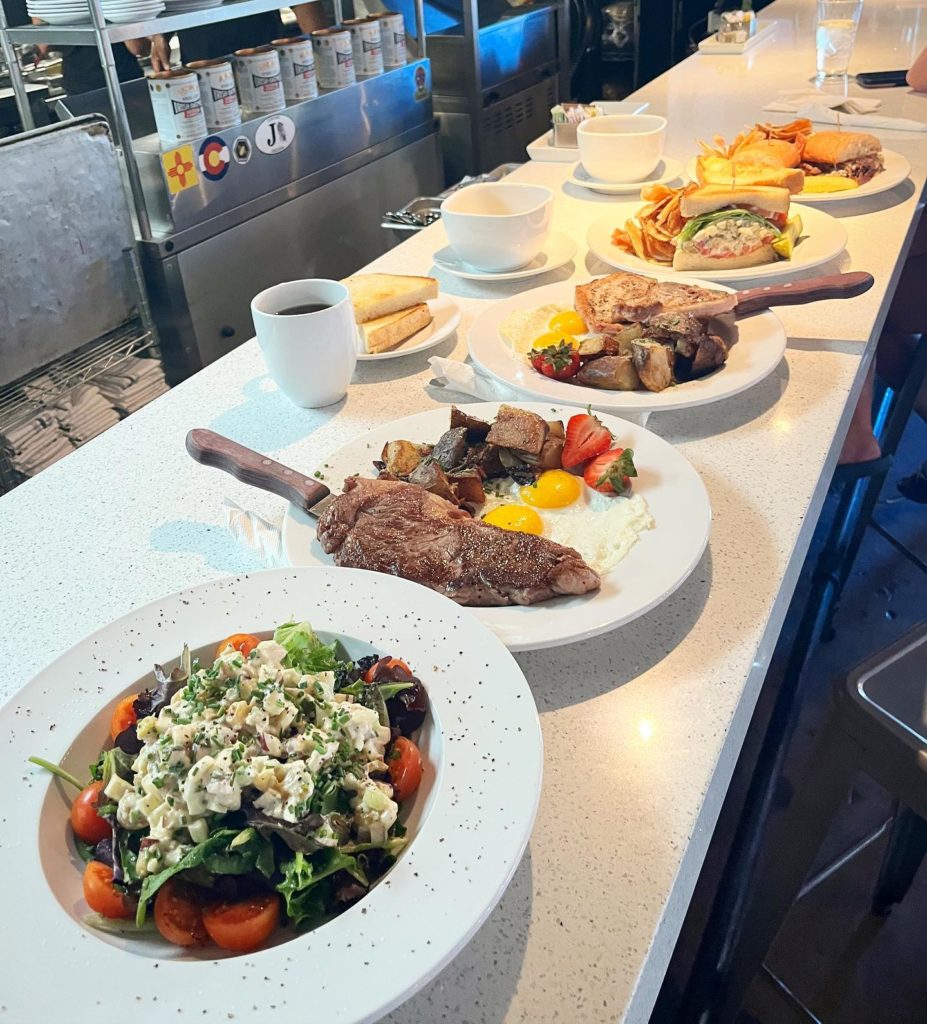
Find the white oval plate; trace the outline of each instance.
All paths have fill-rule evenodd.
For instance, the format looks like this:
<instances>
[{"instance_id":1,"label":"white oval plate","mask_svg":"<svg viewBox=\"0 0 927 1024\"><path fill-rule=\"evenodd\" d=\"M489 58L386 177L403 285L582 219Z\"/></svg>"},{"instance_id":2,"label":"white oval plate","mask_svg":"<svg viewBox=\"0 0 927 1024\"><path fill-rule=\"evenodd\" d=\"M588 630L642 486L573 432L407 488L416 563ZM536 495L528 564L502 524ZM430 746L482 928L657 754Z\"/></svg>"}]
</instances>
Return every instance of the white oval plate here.
<instances>
[{"instance_id":1,"label":"white oval plate","mask_svg":"<svg viewBox=\"0 0 927 1024\"><path fill-rule=\"evenodd\" d=\"M534 819L542 779L542 738L532 694L516 661L477 619L447 599L403 580L358 570L331 569L274 569L198 585L131 612L76 645L44 670L0 710L4 741L0 761L5 778L17 780L5 795L0 867L17 884L7 887L4 908L18 926L3 930L0 946L7 966L2 997L10 1020L92 1020L100 1016L100 990L85 971L103 971L111 1004L130 1007L134 1024L161 1024L164 1020L251 1019L249 1006L275 1004L283 1015L311 1005L314 1018L346 1024L374 1021L412 995L448 963L480 926L502 894L522 856ZM266 631L294 616L308 618L320 632L339 634L406 657L427 686L432 711L421 733L427 773L409 818L410 844L385 878L362 901L322 927L249 955L191 954L158 938L104 934L82 926L81 862L67 841L66 816L72 793L26 762L32 753L59 760L83 778L105 736L113 706L157 662L174 663L185 641L195 650L238 630ZM58 984L39 984L25 963L36 949L58 966ZM397 956L396 935L412 936L410 954Z\"/></svg>"},{"instance_id":2,"label":"white oval plate","mask_svg":"<svg viewBox=\"0 0 927 1024\"><path fill-rule=\"evenodd\" d=\"M575 165L568 180L579 187L602 194L613 195L634 193L649 185L661 184L672 181L680 177L683 171L682 163L674 158L664 157L650 177L641 181L626 183L617 183L607 182L594 178L586 171L581 162Z\"/></svg>"},{"instance_id":3,"label":"white oval plate","mask_svg":"<svg viewBox=\"0 0 927 1024\"><path fill-rule=\"evenodd\" d=\"M615 629L652 609L676 590L696 566L707 544L711 517L708 495L697 472L671 445L646 429L608 415L600 418L624 447L632 447L639 475L633 489L647 500L656 527L643 533L626 557L602 579L602 588L594 594L553 599L528 607L480 607L468 611L493 631L511 651L542 649L575 642ZM449 407L445 406L395 421L358 438L326 457L326 481L336 489L350 474L375 474L372 463L388 440L403 439L418 442L434 442L449 426ZM293 565L332 565L316 538L315 519L291 504L283 523L283 549L286 560ZM538 403L518 402L518 407L532 410L547 419L568 419L577 410ZM478 403L465 405L467 412L490 421L496 416L500 403Z\"/></svg>"},{"instance_id":4,"label":"white oval plate","mask_svg":"<svg viewBox=\"0 0 927 1024\"><path fill-rule=\"evenodd\" d=\"M408 339L395 349L380 353L358 353L358 361L375 361L398 358L427 350L440 344L456 330L461 320L461 310L454 301L445 296L440 296L436 299L427 301L433 318L431 323Z\"/></svg>"},{"instance_id":5,"label":"white oval plate","mask_svg":"<svg viewBox=\"0 0 927 1024\"><path fill-rule=\"evenodd\" d=\"M893 188L907 179L911 171L911 164L902 154L883 148L884 169L867 183L856 189L833 193L798 193L791 198L804 204L819 204L852 200L879 194ZM687 165L686 172L691 180L696 181L696 158L692 158Z\"/></svg>"},{"instance_id":6,"label":"white oval plate","mask_svg":"<svg viewBox=\"0 0 927 1024\"><path fill-rule=\"evenodd\" d=\"M478 270L458 259L449 245L434 254L433 259L435 266L439 269L463 279L491 282L524 279L550 272L559 268L572 260L576 252L576 242L567 234L560 232L552 232L542 252L528 265L517 270L497 273Z\"/></svg>"},{"instance_id":7,"label":"white oval plate","mask_svg":"<svg viewBox=\"0 0 927 1024\"><path fill-rule=\"evenodd\" d=\"M573 306L575 282L560 282L521 293L495 303L478 316L471 325L468 340L469 353L474 362L487 373L524 394L539 399L619 413L638 413L695 407L733 396L760 382L780 363L786 348L786 333L778 317L769 311L738 320L738 342L731 347L726 365L707 376L654 393L644 390L629 392L605 391L551 379L535 371L525 359L513 351L499 333L499 327L510 313L550 304ZM733 291L727 287L696 279L688 279L693 283L721 291Z\"/></svg>"},{"instance_id":8,"label":"white oval plate","mask_svg":"<svg viewBox=\"0 0 927 1024\"><path fill-rule=\"evenodd\" d=\"M792 204L791 213L800 215L803 225L802 237L790 260L779 260L774 263L734 270L698 271L698 276L713 281L738 281L764 279L784 279L828 262L841 254L847 246L847 232L841 223L824 211ZM609 216L598 220L590 226L587 236L587 244L593 254L610 266L639 273L648 273L667 278L693 278L696 272L686 273L675 271L668 265L648 262L613 245L611 239L612 232L632 217L641 206L639 202L611 206Z\"/></svg>"}]
</instances>

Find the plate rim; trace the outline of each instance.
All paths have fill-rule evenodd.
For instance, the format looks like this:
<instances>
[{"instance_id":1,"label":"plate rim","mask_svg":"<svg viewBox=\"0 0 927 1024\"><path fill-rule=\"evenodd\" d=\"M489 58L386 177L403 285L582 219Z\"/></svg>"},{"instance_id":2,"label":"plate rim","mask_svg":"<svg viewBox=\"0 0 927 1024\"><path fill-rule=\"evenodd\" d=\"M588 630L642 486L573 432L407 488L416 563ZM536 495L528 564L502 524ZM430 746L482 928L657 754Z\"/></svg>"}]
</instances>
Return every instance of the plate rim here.
<instances>
[{"instance_id":1,"label":"plate rim","mask_svg":"<svg viewBox=\"0 0 927 1024\"><path fill-rule=\"evenodd\" d=\"M569 244L564 245L564 252L569 249L569 254L559 262L552 265L532 269L524 268L515 271L497 272L466 271L455 269L449 264L437 262L436 256L445 248L450 249L450 243L432 255L432 261L439 271L451 274L461 279L481 281L488 283L524 279L556 271L573 259L578 251L579 245L573 236L566 232L552 230L542 252L553 246L553 239L561 239ZM463 266L462 262L458 261L458 266Z\"/></svg>"},{"instance_id":2,"label":"plate rim","mask_svg":"<svg viewBox=\"0 0 927 1024\"><path fill-rule=\"evenodd\" d=\"M414 918L430 912L431 954L424 970L411 970L373 1004L367 1002L348 1013L340 1002L338 1019L357 1024L378 1020L427 984L458 955L491 913L521 862L534 825L543 783L543 736L536 704L522 668L496 637L464 609L436 593L396 577L333 567L273 568L203 581L132 608L81 638L42 669L0 708L0 721L9 728L10 741L0 762L21 774L30 769L22 756L27 749L61 759L94 717L142 675L145 666L134 661L139 647L160 661L187 627L196 646L205 632L221 635L233 618L252 616L269 627L281 620L284 604L304 600L319 629L366 638L361 631L379 623L375 644L406 644L415 635L423 663L432 657L427 638L428 626L421 631L405 612L409 606L448 630L441 658L452 671L463 632L477 670L505 680L505 685L494 689L494 701L475 709L468 696L457 697L454 676L440 671L431 676L430 691L438 717L443 754L435 781L436 801L409 851L426 855L415 860L416 877L406 856L388 874L400 896L383 886L357 905L382 916L399 900L407 900ZM101 969L119 968L123 985L151 984L151 964L161 965L159 994L197 971L197 997L211 1002L217 1014L235 1009L242 968L256 969L258 959L263 972L300 990L285 966L291 958L313 952L326 959L326 950L364 937L364 919L352 908L319 929L296 936L291 941L243 956L198 961L131 955L111 943L100 941L92 952ZM484 800L498 789L498 779L454 765L455 748L446 748L448 739L461 740L460 730L478 733L481 747L490 728L499 752L512 744L510 725L519 725L518 755L508 769L519 784L521 800L509 802L503 850L493 841L499 855L484 859L483 872L491 874L471 914L461 914L446 876L446 850L439 835L482 810ZM66 915L46 882L40 855L31 858L22 900L34 901L32 939L42 936L62 954L71 953L76 963L87 953L85 928ZM35 769L5 813L8 824L39 840L38 821L55 780ZM75 658L86 668L95 647L121 640L126 648L107 663L123 669L86 679L80 700L61 702L57 690L63 670L73 675ZM160 1020L173 1008L170 997L133 1006L140 1022ZM364 610L351 597L361 582L370 597L378 588L394 596ZM342 591L339 611L330 613L348 627L324 619L325 588L334 585ZM22 843L4 843L0 852L0 863L21 864ZM6 993L5 1003L34 998L36 1013L40 1003L27 979L18 993ZM49 986L46 1011L65 1006L53 985ZM220 988L210 977L227 985L231 1000L228 1005L214 1004ZM466 817L458 807L461 787L473 791ZM189 985L177 988L178 1004L189 1010ZM426 893L428 881L449 897L441 901ZM21 948L8 929L7 954ZM226 601L208 605L209 595L226 594ZM406 630L405 640L390 640L388 634ZM382 960L389 951L372 941ZM343 994L329 996L332 1010ZM264 593L275 592L275 597L262 604ZM73 992L64 994L73 1012ZM56 732L47 731L49 719L58 727ZM395 601L396 592L412 599ZM105 657L94 668L107 664Z\"/></svg>"},{"instance_id":3,"label":"plate rim","mask_svg":"<svg viewBox=\"0 0 927 1024\"><path fill-rule=\"evenodd\" d=\"M646 614L671 596L689 577L699 563L709 542L713 515L709 493L700 473L674 445L647 428L623 419L612 412L606 412L608 419L618 422L615 433L639 432L659 450L671 452L678 469L689 477L699 496L704 517L704 528L693 544L691 558L669 588L638 606L630 613L610 619L597 619L582 627L552 636L549 617L551 610L562 612L561 623L570 618L579 623L594 605L597 595L591 595L578 609L544 602L518 612L534 614L547 612L543 629L509 629L507 636L498 618L513 608L470 608L466 609L490 628L511 652L547 649L580 642L613 631ZM301 549L297 534L307 529L314 530L314 519L288 502L283 520L281 551L284 559L292 566L291 552ZM443 405L406 416L364 432L326 455L329 461L346 449L363 443L373 435L400 429L410 421L449 414L450 405ZM519 406L543 414L554 414L566 419L575 412L575 408L552 400L517 399ZM491 416L504 401L466 403L467 409L475 415ZM623 561L614 571L620 572Z\"/></svg>"},{"instance_id":4,"label":"plate rim","mask_svg":"<svg viewBox=\"0 0 927 1024\"><path fill-rule=\"evenodd\" d=\"M825 218L830 222L828 226L835 234L841 240L839 249L828 254L805 261L783 260L755 267L714 271L674 271L671 266L646 264L635 255L625 254L626 258L603 255L604 250L593 241L602 231L607 230L606 221L618 221L623 214L614 214L609 218L603 215L592 222L587 229L586 241L589 252L597 259L613 268L639 274L650 274L668 280L680 280L693 282L698 278L713 285L749 280L771 280L784 279L815 268L836 259L846 251L849 239L847 231L841 221L826 211L798 204L790 204L790 210L798 213L803 219L803 227L807 227L807 221ZM612 222L611 231L616 226ZM617 247L609 246L618 252Z\"/></svg>"},{"instance_id":5,"label":"plate rim","mask_svg":"<svg viewBox=\"0 0 927 1024\"><path fill-rule=\"evenodd\" d=\"M687 173L681 161L674 157L662 156L660 162L672 169L674 165L679 168L672 174L666 173L658 178L626 183L597 182L595 178L587 181L578 178L576 172L582 165L582 160L577 161L570 171L569 182L581 188L601 194L627 194L648 186L662 184L675 180Z\"/></svg>"}]
</instances>

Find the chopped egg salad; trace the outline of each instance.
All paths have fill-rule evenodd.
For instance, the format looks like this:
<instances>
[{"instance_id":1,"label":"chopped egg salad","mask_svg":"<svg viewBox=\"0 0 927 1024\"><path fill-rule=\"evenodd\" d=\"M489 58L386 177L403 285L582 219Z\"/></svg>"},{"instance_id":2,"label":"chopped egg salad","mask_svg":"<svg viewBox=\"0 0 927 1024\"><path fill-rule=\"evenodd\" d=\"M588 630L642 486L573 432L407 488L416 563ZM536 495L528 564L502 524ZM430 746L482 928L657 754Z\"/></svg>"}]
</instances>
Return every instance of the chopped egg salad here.
<instances>
[{"instance_id":1,"label":"chopped egg salad","mask_svg":"<svg viewBox=\"0 0 927 1024\"><path fill-rule=\"evenodd\" d=\"M239 633L221 643L211 664L194 662L187 651L170 675L156 665L152 687L121 701L112 715L113 747L102 752L86 787L56 766L40 763L82 789L70 812L75 843L86 861L83 895L100 920L131 919L142 928L153 905L155 925L167 941L180 945L214 944L241 952L262 946L280 923L317 925L362 897L390 866L406 841L399 808L418 788L424 765L413 738L427 714L427 697L420 681L400 658L371 656L355 662L341 656L338 643L324 644L306 623L287 623L267 639Z\"/></svg>"},{"instance_id":2,"label":"chopped egg salad","mask_svg":"<svg viewBox=\"0 0 927 1024\"><path fill-rule=\"evenodd\" d=\"M585 485L583 479L562 469L542 472L534 484L520 485L513 481L501 482L487 492L487 500L479 512L483 520L497 527L540 535L578 551L586 563L600 574L610 571L627 555L642 533L654 527L654 520L643 497L636 493L617 501L613 495L602 494Z\"/></svg>"}]
</instances>

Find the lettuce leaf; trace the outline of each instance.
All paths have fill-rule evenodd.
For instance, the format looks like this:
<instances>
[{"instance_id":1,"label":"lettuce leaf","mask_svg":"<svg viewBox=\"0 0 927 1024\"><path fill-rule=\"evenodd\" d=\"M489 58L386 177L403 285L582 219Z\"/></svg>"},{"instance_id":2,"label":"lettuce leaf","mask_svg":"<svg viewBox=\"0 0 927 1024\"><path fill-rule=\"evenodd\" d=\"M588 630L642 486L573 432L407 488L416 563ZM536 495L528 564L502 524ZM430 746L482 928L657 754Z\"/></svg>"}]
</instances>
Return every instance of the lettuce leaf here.
<instances>
[{"instance_id":1,"label":"lettuce leaf","mask_svg":"<svg viewBox=\"0 0 927 1024\"><path fill-rule=\"evenodd\" d=\"M285 665L307 674L335 670L338 664L335 643L328 645L318 638L308 622L290 622L277 627L274 633L274 641L286 649L287 655L284 661Z\"/></svg>"},{"instance_id":2,"label":"lettuce leaf","mask_svg":"<svg viewBox=\"0 0 927 1024\"><path fill-rule=\"evenodd\" d=\"M369 884L366 875L356 859L335 849L327 849L309 857L300 852L296 853L292 860L282 865L283 879L276 888L284 897L287 915L298 928L303 922L316 923L327 913L331 894L331 884L319 885L328 880L337 872L343 870L347 872L358 882L366 888Z\"/></svg>"},{"instance_id":3,"label":"lettuce leaf","mask_svg":"<svg viewBox=\"0 0 927 1024\"><path fill-rule=\"evenodd\" d=\"M201 869L206 875L231 874L246 874L256 870L269 878L274 872L274 860L273 847L270 840L260 835L255 829L249 828L243 830L226 828L217 830L204 841L191 849L178 863L144 879L142 883L135 923L140 926L144 923L148 904L165 882L181 872L193 869Z\"/></svg>"},{"instance_id":4,"label":"lettuce leaf","mask_svg":"<svg viewBox=\"0 0 927 1024\"><path fill-rule=\"evenodd\" d=\"M776 233L777 238L781 234L780 229L763 217L749 211L735 208L719 210L714 212L697 216L687 222L677 238L681 242L689 241L706 226L717 221L737 218L751 220L766 226Z\"/></svg>"}]
</instances>

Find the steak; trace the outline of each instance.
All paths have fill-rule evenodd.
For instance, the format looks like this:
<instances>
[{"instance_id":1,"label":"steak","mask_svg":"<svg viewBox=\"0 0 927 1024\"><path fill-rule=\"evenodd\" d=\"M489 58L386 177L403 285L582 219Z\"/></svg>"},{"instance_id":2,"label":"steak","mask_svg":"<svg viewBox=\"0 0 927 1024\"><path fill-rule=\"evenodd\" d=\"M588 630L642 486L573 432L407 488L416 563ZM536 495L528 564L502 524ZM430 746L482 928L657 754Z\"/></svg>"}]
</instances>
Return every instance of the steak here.
<instances>
[{"instance_id":1,"label":"steak","mask_svg":"<svg viewBox=\"0 0 927 1024\"><path fill-rule=\"evenodd\" d=\"M644 322L655 316L666 313L688 313L702 317L709 317L733 310L737 302L736 295L703 288L696 285L662 281L627 272L619 272L576 287L575 305L590 331L608 331L623 323Z\"/></svg>"},{"instance_id":2,"label":"steak","mask_svg":"<svg viewBox=\"0 0 927 1024\"><path fill-rule=\"evenodd\" d=\"M578 595L599 589L600 579L575 550L534 535L499 529L476 519L449 502L414 485L396 481L352 477L345 480L344 493L334 499L319 520L318 537L325 553L332 554L336 565L383 572L417 582L447 596L459 604L469 606L530 605L559 595Z\"/></svg>"},{"instance_id":3,"label":"steak","mask_svg":"<svg viewBox=\"0 0 927 1024\"><path fill-rule=\"evenodd\" d=\"M810 176L825 174L832 174L853 179L860 185L864 185L884 169L884 161L882 153L872 153L847 161L833 165L816 164L803 162L800 166L804 173Z\"/></svg>"}]
</instances>

